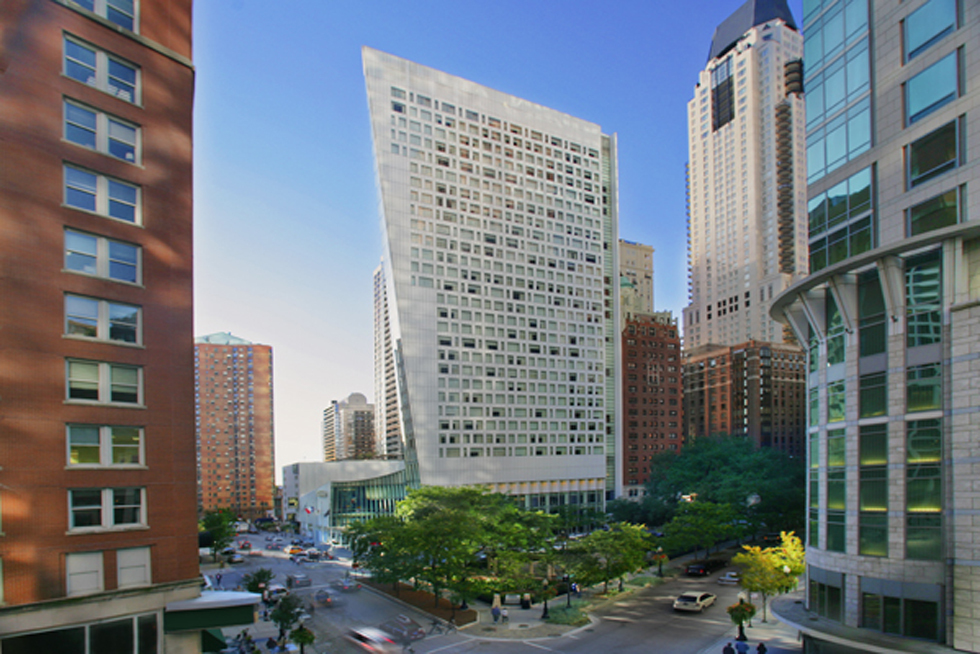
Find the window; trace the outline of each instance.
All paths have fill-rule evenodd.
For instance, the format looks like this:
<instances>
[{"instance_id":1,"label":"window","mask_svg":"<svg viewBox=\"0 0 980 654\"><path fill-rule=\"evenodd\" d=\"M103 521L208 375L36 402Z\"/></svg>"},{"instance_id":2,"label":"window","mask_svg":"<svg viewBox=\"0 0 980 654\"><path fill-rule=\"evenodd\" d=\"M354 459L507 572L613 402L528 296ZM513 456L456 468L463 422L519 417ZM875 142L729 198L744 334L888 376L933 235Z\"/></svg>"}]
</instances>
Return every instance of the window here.
<instances>
[{"instance_id":1,"label":"window","mask_svg":"<svg viewBox=\"0 0 980 654\"><path fill-rule=\"evenodd\" d=\"M957 52L953 52L937 62L914 77L910 78L906 84L906 97L907 121L910 125L952 101L958 96L959 91L958 56Z\"/></svg>"},{"instance_id":2,"label":"window","mask_svg":"<svg viewBox=\"0 0 980 654\"><path fill-rule=\"evenodd\" d=\"M135 31L136 19L135 0L68 0L73 4L80 6L107 19L114 24L131 31Z\"/></svg>"},{"instance_id":3,"label":"window","mask_svg":"<svg viewBox=\"0 0 980 654\"><path fill-rule=\"evenodd\" d=\"M68 596L89 594L104 590L103 552L66 553L67 587ZM4 641L4 649L7 650L7 643Z\"/></svg>"},{"instance_id":4,"label":"window","mask_svg":"<svg viewBox=\"0 0 980 654\"><path fill-rule=\"evenodd\" d=\"M843 597L842 585L824 583L814 580L811 575L809 582L809 609L821 616L835 621L840 622L842 613Z\"/></svg>"},{"instance_id":5,"label":"window","mask_svg":"<svg viewBox=\"0 0 980 654\"><path fill-rule=\"evenodd\" d=\"M906 555L908 559L938 560L942 558L942 462L942 424L940 419L909 421L906 427L907 436L906 473Z\"/></svg>"},{"instance_id":6,"label":"window","mask_svg":"<svg viewBox=\"0 0 980 654\"><path fill-rule=\"evenodd\" d=\"M868 556L888 556L888 501L887 476L888 453L887 423L859 427L859 553Z\"/></svg>"},{"instance_id":7,"label":"window","mask_svg":"<svg viewBox=\"0 0 980 654\"><path fill-rule=\"evenodd\" d=\"M844 363L845 353L845 331L843 315L839 310L833 295L828 293L825 301L827 340L827 366Z\"/></svg>"},{"instance_id":8,"label":"window","mask_svg":"<svg viewBox=\"0 0 980 654\"><path fill-rule=\"evenodd\" d=\"M65 269L71 271L114 280L139 284L142 280L141 273L141 247L69 229L65 231Z\"/></svg>"},{"instance_id":9,"label":"window","mask_svg":"<svg viewBox=\"0 0 980 654\"><path fill-rule=\"evenodd\" d=\"M142 371L141 367L101 362L74 360L67 360L67 399L79 401L136 405L142 404Z\"/></svg>"},{"instance_id":10,"label":"window","mask_svg":"<svg viewBox=\"0 0 980 654\"><path fill-rule=\"evenodd\" d=\"M858 284L859 354L862 357L886 352L887 332L885 316L885 304L877 271L871 271L860 274Z\"/></svg>"},{"instance_id":11,"label":"window","mask_svg":"<svg viewBox=\"0 0 980 654\"><path fill-rule=\"evenodd\" d=\"M109 426L70 424L67 428L68 465L75 467L90 466L94 467L109 466L134 466L143 464L144 459L143 444L143 428L128 426Z\"/></svg>"},{"instance_id":12,"label":"window","mask_svg":"<svg viewBox=\"0 0 980 654\"><path fill-rule=\"evenodd\" d=\"M845 381L842 380L827 384L827 422L834 422L843 421L845 417L846 402Z\"/></svg>"},{"instance_id":13,"label":"window","mask_svg":"<svg viewBox=\"0 0 980 654\"><path fill-rule=\"evenodd\" d=\"M151 572L151 559L149 547L117 549L117 583L119 588L150 585L152 579Z\"/></svg>"},{"instance_id":14,"label":"window","mask_svg":"<svg viewBox=\"0 0 980 654\"><path fill-rule=\"evenodd\" d=\"M959 189L952 189L942 194L910 208L908 212L908 235L912 236L957 224L959 220Z\"/></svg>"},{"instance_id":15,"label":"window","mask_svg":"<svg viewBox=\"0 0 980 654\"><path fill-rule=\"evenodd\" d=\"M127 222L137 224L141 224L140 197L140 190L138 186L73 166L65 164L64 168L65 204L71 207L100 214Z\"/></svg>"},{"instance_id":16,"label":"window","mask_svg":"<svg viewBox=\"0 0 980 654\"><path fill-rule=\"evenodd\" d=\"M145 493L143 488L107 488L105 489L83 489L69 490L70 519L69 530L115 529L131 527L145 526Z\"/></svg>"},{"instance_id":17,"label":"window","mask_svg":"<svg viewBox=\"0 0 980 654\"><path fill-rule=\"evenodd\" d=\"M866 168L813 199L808 203L811 271L819 270L871 249L875 240L871 212L872 177L871 168Z\"/></svg>"},{"instance_id":18,"label":"window","mask_svg":"<svg viewBox=\"0 0 980 654\"><path fill-rule=\"evenodd\" d=\"M940 253L936 251L908 259L905 266L907 327L906 331L907 347L926 345L940 342L942 335L942 274Z\"/></svg>"},{"instance_id":19,"label":"window","mask_svg":"<svg viewBox=\"0 0 980 654\"><path fill-rule=\"evenodd\" d=\"M905 34L906 59L910 60L950 34L956 29L957 17L956 0L931 0L911 14L904 20Z\"/></svg>"},{"instance_id":20,"label":"window","mask_svg":"<svg viewBox=\"0 0 980 654\"><path fill-rule=\"evenodd\" d=\"M887 376L885 372L864 375L859 378L859 418L866 418L887 415Z\"/></svg>"},{"instance_id":21,"label":"window","mask_svg":"<svg viewBox=\"0 0 980 654\"><path fill-rule=\"evenodd\" d=\"M64 39L64 74L80 82L94 87L122 100L135 104L139 102L140 84L139 68L133 64L109 54L93 46L84 43L66 35Z\"/></svg>"},{"instance_id":22,"label":"window","mask_svg":"<svg viewBox=\"0 0 980 654\"><path fill-rule=\"evenodd\" d=\"M65 335L130 343L139 343L141 331L141 309L137 306L67 294L65 298Z\"/></svg>"},{"instance_id":23,"label":"window","mask_svg":"<svg viewBox=\"0 0 980 654\"><path fill-rule=\"evenodd\" d=\"M64 135L67 140L83 147L98 151L131 163L139 163L139 144L140 130L138 126L76 102L65 99L64 104Z\"/></svg>"},{"instance_id":24,"label":"window","mask_svg":"<svg viewBox=\"0 0 980 654\"><path fill-rule=\"evenodd\" d=\"M959 146L958 121L954 120L911 143L907 149L909 186L914 187L957 167L959 162Z\"/></svg>"},{"instance_id":25,"label":"window","mask_svg":"<svg viewBox=\"0 0 980 654\"><path fill-rule=\"evenodd\" d=\"M827 474L826 501L827 515L826 538L826 549L830 551L845 552L845 532L846 486L845 429L834 429L827 432Z\"/></svg>"},{"instance_id":26,"label":"window","mask_svg":"<svg viewBox=\"0 0 980 654\"><path fill-rule=\"evenodd\" d=\"M936 363L907 368L906 398L907 402L906 411L911 412L938 410L942 408L942 375L941 364Z\"/></svg>"}]
</instances>

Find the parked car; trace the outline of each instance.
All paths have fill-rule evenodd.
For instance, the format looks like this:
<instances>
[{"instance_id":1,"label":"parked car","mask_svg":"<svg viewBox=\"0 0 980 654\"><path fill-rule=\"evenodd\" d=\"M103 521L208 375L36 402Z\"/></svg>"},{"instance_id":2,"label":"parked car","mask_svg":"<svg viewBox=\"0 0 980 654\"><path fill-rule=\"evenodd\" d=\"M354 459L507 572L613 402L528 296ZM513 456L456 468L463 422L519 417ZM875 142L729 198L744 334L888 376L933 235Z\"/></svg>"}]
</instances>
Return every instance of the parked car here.
<instances>
[{"instance_id":1,"label":"parked car","mask_svg":"<svg viewBox=\"0 0 980 654\"><path fill-rule=\"evenodd\" d=\"M425 630L415 621L404 614L400 614L394 618L380 625L380 629L388 634L399 642L406 643L424 638L426 634Z\"/></svg>"},{"instance_id":2,"label":"parked car","mask_svg":"<svg viewBox=\"0 0 980 654\"><path fill-rule=\"evenodd\" d=\"M236 553L228 556L226 560L230 564L238 564L243 563L245 559L241 554Z\"/></svg>"},{"instance_id":3,"label":"parked car","mask_svg":"<svg viewBox=\"0 0 980 654\"><path fill-rule=\"evenodd\" d=\"M718 583L724 585L739 585L741 580L740 572L736 571L729 571L721 575L718 579Z\"/></svg>"},{"instance_id":4,"label":"parked car","mask_svg":"<svg viewBox=\"0 0 980 654\"><path fill-rule=\"evenodd\" d=\"M265 549L275 551L280 551L282 550L282 546L280 544L273 542L271 542L267 544Z\"/></svg>"},{"instance_id":5,"label":"parked car","mask_svg":"<svg viewBox=\"0 0 980 654\"><path fill-rule=\"evenodd\" d=\"M252 547L251 541L246 540L239 542L239 549L244 550L250 550Z\"/></svg>"},{"instance_id":6,"label":"parked car","mask_svg":"<svg viewBox=\"0 0 980 654\"><path fill-rule=\"evenodd\" d=\"M364 628L352 629L347 632L344 637L347 641L353 644L363 651L371 652L379 654L396 654L401 651L401 647L391 639L389 635L378 629L370 627L364 627Z\"/></svg>"},{"instance_id":7,"label":"parked car","mask_svg":"<svg viewBox=\"0 0 980 654\"><path fill-rule=\"evenodd\" d=\"M228 556L236 553L236 549L230 546L223 549L219 552L223 555Z\"/></svg>"},{"instance_id":8,"label":"parked car","mask_svg":"<svg viewBox=\"0 0 980 654\"><path fill-rule=\"evenodd\" d=\"M706 608L714 604L716 597L714 594L704 592L700 593L685 593L681 595L674 601L673 605L674 611L684 611L701 612Z\"/></svg>"},{"instance_id":9,"label":"parked car","mask_svg":"<svg viewBox=\"0 0 980 654\"><path fill-rule=\"evenodd\" d=\"M709 575L716 570L723 568L727 565L727 561L720 559L709 559L700 561L692 561L686 568L686 574L689 576L705 576Z\"/></svg>"},{"instance_id":10,"label":"parked car","mask_svg":"<svg viewBox=\"0 0 980 654\"><path fill-rule=\"evenodd\" d=\"M356 591L361 589L361 584L354 580L350 579L338 579L330 583L336 589L343 592L349 592Z\"/></svg>"},{"instance_id":11,"label":"parked car","mask_svg":"<svg viewBox=\"0 0 980 654\"><path fill-rule=\"evenodd\" d=\"M302 574L290 574L286 576L286 585L288 588L307 587L312 585L312 581L309 576Z\"/></svg>"}]
</instances>

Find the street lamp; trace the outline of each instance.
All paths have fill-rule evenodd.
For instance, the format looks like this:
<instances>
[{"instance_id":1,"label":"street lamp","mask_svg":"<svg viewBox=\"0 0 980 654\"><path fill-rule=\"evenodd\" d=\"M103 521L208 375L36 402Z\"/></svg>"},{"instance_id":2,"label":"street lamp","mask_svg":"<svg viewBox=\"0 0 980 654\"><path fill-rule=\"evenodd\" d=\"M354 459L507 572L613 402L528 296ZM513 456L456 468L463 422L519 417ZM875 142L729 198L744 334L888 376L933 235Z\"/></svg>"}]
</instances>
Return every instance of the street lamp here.
<instances>
[{"instance_id":1,"label":"street lamp","mask_svg":"<svg viewBox=\"0 0 980 654\"><path fill-rule=\"evenodd\" d=\"M566 604L566 608L570 610L571 602L571 597L570 574L564 574L563 579L566 589L566 596L567 600Z\"/></svg>"},{"instance_id":2,"label":"street lamp","mask_svg":"<svg viewBox=\"0 0 980 654\"><path fill-rule=\"evenodd\" d=\"M658 575L661 579L663 576L663 547L658 545L657 550L658 571Z\"/></svg>"}]
</instances>

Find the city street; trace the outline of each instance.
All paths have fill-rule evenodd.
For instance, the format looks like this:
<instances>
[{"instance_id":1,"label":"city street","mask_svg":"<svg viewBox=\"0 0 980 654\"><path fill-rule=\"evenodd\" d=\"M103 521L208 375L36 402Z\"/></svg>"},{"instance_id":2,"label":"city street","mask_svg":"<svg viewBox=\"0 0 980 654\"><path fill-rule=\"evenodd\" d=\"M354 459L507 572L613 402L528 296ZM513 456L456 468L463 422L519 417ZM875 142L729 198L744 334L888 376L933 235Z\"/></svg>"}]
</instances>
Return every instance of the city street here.
<instances>
[{"instance_id":1,"label":"city street","mask_svg":"<svg viewBox=\"0 0 980 654\"><path fill-rule=\"evenodd\" d=\"M432 634L412 645L417 654L481 652L491 654L517 654L546 651L574 654L592 654L596 652L682 654L720 652L725 641L734 637L734 628L724 608L738 600L739 587L718 585L717 580L724 570L703 578L679 577L660 586L646 589L618 602L611 602L594 611L592 624L558 637L523 640L516 638L499 638L478 623L455 634ZM352 628L376 626L401 614L408 615L428 631L432 620L425 614L400 604L385 596L364 589L343 593L335 591L339 604L332 608L317 608L304 623L317 634L317 643L306 651L321 654L359 651L343 639L343 633ZM331 582L345 578L350 573L349 560L295 564L283 553L262 550L263 556L245 556L246 563L222 568L222 588L231 589L240 584L242 575L261 567L270 568L276 575L272 583L286 584L286 574L303 573L310 576L313 585L291 591L307 600L320 588L332 589ZM772 654L800 652L795 636L771 617L768 625L761 624L761 611L753 627L745 629L753 652L759 638L765 640ZM673 611L672 601L684 591L705 591L718 595L715 605L700 613L682 613ZM261 621L248 629L260 644L277 630L272 622ZM521 624L522 609L514 609L510 617L514 626ZM266 538L251 536L252 545L264 549ZM207 565L206 573L213 579L216 569ZM240 629L225 629L226 636L234 636ZM540 615L540 608L535 606L533 615Z\"/></svg>"}]
</instances>

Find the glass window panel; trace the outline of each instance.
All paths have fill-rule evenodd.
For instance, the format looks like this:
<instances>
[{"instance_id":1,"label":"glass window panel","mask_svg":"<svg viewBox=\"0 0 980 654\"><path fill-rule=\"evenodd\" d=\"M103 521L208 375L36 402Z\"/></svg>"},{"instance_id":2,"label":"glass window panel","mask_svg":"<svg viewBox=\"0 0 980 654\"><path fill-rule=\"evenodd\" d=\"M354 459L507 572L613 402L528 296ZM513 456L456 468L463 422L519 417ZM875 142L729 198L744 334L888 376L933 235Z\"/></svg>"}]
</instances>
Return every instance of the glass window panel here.
<instances>
[{"instance_id":1,"label":"glass window panel","mask_svg":"<svg viewBox=\"0 0 980 654\"><path fill-rule=\"evenodd\" d=\"M908 122L913 123L955 99L958 92L958 77L957 52L953 52L909 80L906 85L908 116Z\"/></svg>"},{"instance_id":2,"label":"glass window panel","mask_svg":"<svg viewBox=\"0 0 980 654\"><path fill-rule=\"evenodd\" d=\"M862 46L852 48L847 54L846 67L845 66L847 98L852 101L869 89L869 53L866 41Z\"/></svg>"},{"instance_id":3,"label":"glass window panel","mask_svg":"<svg viewBox=\"0 0 980 654\"><path fill-rule=\"evenodd\" d=\"M109 336L110 340L114 340L135 343L138 341L137 336L139 312L139 308L129 305L109 303L108 307L109 313Z\"/></svg>"},{"instance_id":4,"label":"glass window panel","mask_svg":"<svg viewBox=\"0 0 980 654\"><path fill-rule=\"evenodd\" d=\"M937 251L922 256L911 258L906 262L907 347L912 347L940 342L942 333L941 303L942 299L942 283L941 262Z\"/></svg>"},{"instance_id":5,"label":"glass window panel","mask_svg":"<svg viewBox=\"0 0 980 654\"><path fill-rule=\"evenodd\" d=\"M959 220L958 195L958 189L952 189L947 192L914 206L909 209L909 236L914 236L923 233L957 224Z\"/></svg>"},{"instance_id":6,"label":"glass window panel","mask_svg":"<svg viewBox=\"0 0 980 654\"><path fill-rule=\"evenodd\" d=\"M96 211L97 182L97 175L71 167L66 166L64 170L65 178L65 201L69 206L90 211Z\"/></svg>"},{"instance_id":7,"label":"glass window panel","mask_svg":"<svg viewBox=\"0 0 980 654\"><path fill-rule=\"evenodd\" d=\"M90 652L111 652L121 654L132 654L134 645L133 622L132 618L110 622L95 623L89 624L89 634Z\"/></svg>"},{"instance_id":8,"label":"glass window panel","mask_svg":"<svg viewBox=\"0 0 980 654\"><path fill-rule=\"evenodd\" d=\"M834 422L843 421L845 418L846 403L845 398L845 381L839 381L827 385L828 402L827 413L827 418L828 422Z\"/></svg>"},{"instance_id":9,"label":"glass window panel","mask_svg":"<svg viewBox=\"0 0 980 654\"><path fill-rule=\"evenodd\" d=\"M848 181L849 199L849 216L854 217L865 211L870 210L871 206L871 168L868 167L851 176Z\"/></svg>"},{"instance_id":10,"label":"glass window panel","mask_svg":"<svg viewBox=\"0 0 980 654\"><path fill-rule=\"evenodd\" d=\"M823 46L824 56L828 61L842 50L844 43L844 14L841 8L841 4L837 3L823 18Z\"/></svg>"},{"instance_id":11,"label":"glass window panel","mask_svg":"<svg viewBox=\"0 0 980 654\"><path fill-rule=\"evenodd\" d=\"M887 415L887 377L885 373L875 373L860 377L859 408L859 418L866 418Z\"/></svg>"},{"instance_id":12,"label":"glass window panel","mask_svg":"<svg viewBox=\"0 0 980 654\"><path fill-rule=\"evenodd\" d=\"M869 468L861 467L860 477L859 507L861 511L879 511L883 512L888 510L887 475L887 468L883 466Z\"/></svg>"},{"instance_id":13,"label":"glass window panel","mask_svg":"<svg viewBox=\"0 0 980 654\"><path fill-rule=\"evenodd\" d=\"M134 19L135 17L133 0L107 0L107 10L106 17L112 22L124 28L132 31L134 28Z\"/></svg>"},{"instance_id":14,"label":"glass window panel","mask_svg":"<svg viewBox=\"0 0 980 654\"><path fill-rule=\"evenodd\" d=\"M54 652L61 654L86 654L85 627L73 627L66 629L60 629L27 635L6 637L3 640L3 654L36 654Z\"/></svg>"},{"instance_id":15,"label":"glass window panel","mask_svg":"<svg viewBox=\"0 0 980 654\"><path fill-rule=\"evenodd\" d=\"M817 388L811 388L809 392L809 426L815 426L819 424L819 392Z\"/></svg>"},{"instance_id":16,"label":"glass window panel","mask_svg":"<svg viewBox=\"0 0 980 654\"><path fill-rule=\"evenodd\" d=\"M901 601L899 598L887 597L883 597L883 610L882 614L883 620L883 631L886 633L892 633L897 634L901 633Z\"/></svg>"},{"instance_id":17,"label":"glass window panel","mask_svg":"<svg viewBox=\"0 0 980 654\"><path fill-rule=\"evenodd\" d=\"M905 630L904 635L908 637L926 639L934 641L940 640L939 628L938 603L934 602L904 598L904 622Z\"/></svg>"},{"instance_id":18,"label":"glass window panel","mask_svg":"<svg viewBox=\"0 0 980 654\"><path fill-rule=\"evenodd\" d=\"M96 82L96 51L66 38L64 42L65 52L65 72L69 77L86 84L95 86Z\"/></svg>"},{"instance_id":19,"label":"glass window panel","mask_svg":"<svg viewBox=\"0 0 980 654\"><path fill-rule=\"evenodd\" d=\"M109 241L109 277L118 280L132 282L138 282L137 266L138 260L138 247L114 241Z\"/></svg>"},{"instance_id":20,"label":"glass window panel","mask_svg":"<svg viewBox=\"0 0 980 654\"><path fill-rule=\"evenodd\" d=\"M100 453L100 436L98 427L87 425L70 425L68 429L69 443L69 462L73 465L97 465L101 462Z\"/></svg>"},{"instance_id":21,"label":"glass window panel","mask_svg":"<svg viewBox=\"0 0 980 654\"><path fill-rule=\"evenodd\" d=\"M908 466L906 470L907 494L906 501L908 513L934 513L942 510L941 482L939 465L916 464Z\"/></svg>"},{"instance_id":22,"label":"glass window panel","mask_svg":"<svg viewBox=\"0 0 980 654\"><path fill-rule=\"evenodd\" d=\"M68 140L84 147L96 149L97 115L93 112L66 101L64 107L65 113L66 131L65 135Z\"/></svg>"},{"instance_id":23,"label":"glass window panel","mask_svg":"<svg viewBox=\"0 0 980 654\"><path fill-rule=\"evenodd\" d=\"M812 182L825 174L826 160L825 144L820 132L807 137L807 159L808 181Z\"/></svg>"},{"instance_id":24,"label":"glass window panel","mask_svg":"<svg viewBox=\"0 0 980 654\"><path fill-rule=\"evenodd\" d=\"M845 7L845 23L848 42L859 34L867 30L868 22L868 4L867 0L847 0Z\"/></svg>"},{"instance_id":25,"label":"glass window panel","mask_svg":"<svg viewBox=\"0 0 980 654\"><path fill-rule=\"evenodd\" d=\"M140 463L140 429L136 427L120 427L116 426L111 428L112 456L112 464L117 465L134 465Z\"/></svg>"},{"instance_id":26,"label":"glass window panel","mask_svg":"<svg viewBox=\"0 0 980 654\"><path fill-rule=\"evenodd\" d=\"M808 544L812 546L817 547L819 543L819 513L817 509L811 509L809 512Z\"/></svg>"},{"instance_id":27,"label":"glass window panel","mask_svg":"<svg viewBox=\"0 0 980 654\"><path fill-rule=\"evenodd\" d=\"M113 525L138 524L141 522L141 501L142 493L140 488L123 488L119 489L113 489Z\"/></svg>"},{"instance_id":28,"label":"glass window panel","mask_svg":"<svg viewBox=\"0 0 980 654\"><path fill-rule=\"evenodd\" d=\"M848 257L849 231L847 227L844 227L832 233L828 237L828 265L832 265L844 260ZM841 353L843 350L843 340L841 337Z\"/></svg>"},{"instance_id":29,"label":"glass window panel","mask_svg":"<svg viewBox=\"0 0 980 654\"><path fill-rule=\"evenodd\" d=\"M136 223L136 207L138 199L138 189L131 185L120 182L109 178L108 183L109 209L109 215L115 218L129 222Z\"/></svg>"},{"instance_id":30,"label":"glass window panel","mask_svg":"<svg viewBox=\"0 0 980 654\"><path fill-rule=\"evenodd\" d=\"M854 256L872 249L873 235L871 228L871 218L867 217L850 225L849 230L850 234L849 239L849 256Z\"/></svg>"},{"instance_id":31,"label":"glass window panel","mask_svg":"<svg viewBox=\"0 0 980 654\"><path fill-rule=\"evenodd\" d=\"M65 231L66 255L65 265L67 269L90 274L97 274L97 237L70 231Z\"/></svg>"},{"instance_id":32,"label":"glass window panel","mask_svg":"<svg viewBox=\"0 0 980 654\"><path fill-rule=\"evenodd\" d=\"M136 403L139 401L138 387L139 373L138 368L113 365L110 372L111 380L111 401L115 402Z\"/></svg>"},{"instance_id":33,"label":"glass window panel","mask_svg":"<svg viewBox=\"0 0 980 654\"><path fill-rule=\"evenodd\" d=\"M887 438L887 424L861 426L859 429L860 441L859 445L860 449L860 465L864 466L875 465L886 465L888 461Z\"/></svg>"},{"instance_id":34,"label":"glass window panel","mask_svg":"<svg viewBox=\"0 0 980 654\"><path fill-rule=\"evenodd\" d=\"M826 613L825 617L840 622L842 613L842 588L827 585L826 590ZM844 551L842 547L840 551Z\"/></svg>"},{"instance_id":35,"label":"glass window panel","mask_svg":"<svg viewBox=\"0 0 980 654\"><path fill-rule=\"evenodd\" d=\"M869 101L864 101L859 105L848 109L847 137L848 141L848 155L851 159L870 147L871 139L870 106Z\"/></svg>"},{"instance_id":36,"label":"glass window panel","mask_svg":"<svg viewBox=\"0 0 980 654\"><path fill-rule=\"evenodd\" d=\"M908 368L907 373L907 404L906 411L911 412L937 410L942 408L942 375L941 367L939 363Z\"/></svg>"},{"instance_id":37,"label":"glass window panel","mask_svg":"<svg viewBox=\"0 0 980 654\"><path fill-rule=\"evenodd\" d=\"M843 469L835 470L828 471L827 490L827 508L830 509L843 511L846 507L846 491L845 472Z\"/></svg>"},{"instance_id":38,"label":"glass window panel","mask_svg":"<svg viewBox=\"0 0 980 654\"><path fill-rule=\"evenodd\" d=\"M817 235L824 231L827 218L826 197L823 193L808 202L809 235L813 236Z\"/></svg>"},{"instance_id":39,"label":"glass window panel","mask_svg":"<svg viewBox=\"0 0 980 654\"><path fill-rule=\"evenodd\" d=\"M870 593L862 593L862 611L861 626L868 629L881 630L882 626L881 616L882 608L881 596Z\"/></svg>"},{"instance_id":40,"label":"glass window panel","mask_svg":"<svg viewBox=\"0 0 980 654\"><path fill-rule=\"evenodd\" d=\"M946 36L952 33L956 27L956 0L932 0L910 14L905 21L907 58L911 59L920 54Z\"/></svg>"},{"instance_id":41,"label":"glass window panel","mask_svg":"<svg viewBox=\"0 0 980 654\"><path fill-rule=\"evenodd\" d=\"M71 528L92 527L102 526L102 491L97 489L69 490L71 509Z\"/></svg>"},{"instance_id":42,"label":"glass window panel","mask_svg":"<svg viewBox=\"0 0 980 654\"><path fill-rule=\"evenodd\" d=\"M824 238L810 243L810 268L811 272L819 271L827 266L827 240Z\"/></svg>"},{"instance_id":43,"label":"glass window panel","mask_svg":"<svg viewBox=\"0 0 980 654\"><path fill-rule=\"evenodd\" d=\"M834 429L828 431L827 438L828 460L827 467L841 467L845 465L845 429Z\"/></svg>"},{"instance_id":44,"label":"glass window panel","mask_svg":"<svg viewBox=\"0 0 980 654\"><path fill-rule=\"evenodd\" d=\"M805 97L806 114L808 127L815 125L823 121L825 117L825 112L823 82L823 76L821 75L814 78L812 82L807 85ZM806 39L806 46L810 45L809 39ZM806 61L810 60L808 55Z\"/></svg>"},{"instance_id":45,"label":"glass window panel","mask_svg":"<svg viewBox=\"0 0 980 654\"><path fill-rule=\"evenodd\" d=\"M927 463L937 463L941 461L942 451L942 444L941 421L937 419L928 420L908 421L907 426L907 462L911 464Z\"/></svg>"},{"instance_id":46,"label":"glass window panel","mask_svg":"<svg viewBox=\"0 0 980 654\"><path fill-rule=\"evenodd\" d=\"M157 644L158 638L158 632L157 619L155 615L144 615L138 617L139 643L139 654L157 654L158 650Z\"/></svg>"},{"instance_id":47,"label":"glass window panel","mask_svg":"<svg viewBox=\"0 0 980 654\"><path fill-rule=\"evenodd\" d=\"M826 540L826 549L829 551L844 552L846 543L845 537L846 533L845 514L841 511L827 511Z\"/></svg>"},{"instance_id":48,"label":"glass window panel","mask_svg":"<svg viewBox=\"0 0 980 654\"><path fill-rule=\"evenodd\" d=\"M119 61L110 58L108 62L108 89L110 93L120 98L129 102L136 102L136 86L137 72L135 68Z\"/></svg>"},{"instance_id":49,"label":"glass window panel","mask_svg":"<svg viewBox=\"0 0 980 654\"><path fill-rule=\"evenodd\" d=\"M72 399L99 400L99 363L88 362L70 361L68 369L69 381L68 397Z\"/></svg>"},{"instance_id":50,"label":"glass window panel","mask_svg":"<svg viewBox=\"0 0 980 654\"><path fill-rule=\"evenodd\" d=\"M912 187L942 174L956 167L958 162L958 146L957 121L952 121L910 144L908 148L909 170L909 182Z\"/></svg>"},{"instance_id":51,"label":"glass window panel","mask_svg":"<svg viewBox=\"0 0 980 654\"><path fill-rule=\"evenodd\" d=\"M97 334L99 304L97 300L67 294L65 298L66 324L65 334L77 335L95 338Z\"/></svg>"},{"instance_id":52,"label":"glass window panel","mask_svg":"<svg viewBox=\"0 0 980 654\"><path fill-rule=\"evenodd\" d=\"M887 526L887 514L881 514L861 513L859 528L859 554L869 556L888 556Z\"/></svg>"},{"instance_id":53,"label":"glass window panel","mask_svg":"<svg viewBox=\"0 0 980 654\"><path fill-rule=\"evenodd\" d=\"M848 183L846 180L832 187L827 193L828 204L827 215L828 226L832 227L840 223L846 219L848 214Z\"/></svg>"},{"instance_id":54,"label":"glass window panel","mask_svg":"<svg viewBox=\"0 0 980 654\"><path fill-rule=\"evenodd\" d=\"M836 125L835 127L828 126L825 140L826 148L826 157L827 173L834 170L846 161L848 152L847 145L847 124L845 120L835 121Z\"/></svg>"},{"instance_id":55,"label":"glass window panel","mask_svg":"<svg viewBox=\"0 0 980 654\"><path fill-rule=\"evenodd\" d=\"M127 161L134 162L136 149L137 135L137 128L108 118L108 154Z\"/></svg>"},{"instance_id":56,"label":"glass window panel","mask_svg":"<svg viewBox=\"0 0 980 654\"><path fill-rule=\"evenodd\" d=\"M906 541L906 554L908 559L929 560L941 560L942 553L941 517L937 515L918 515L916 516L908 516L907 520Z\"/></svg>"}]
</instances>

